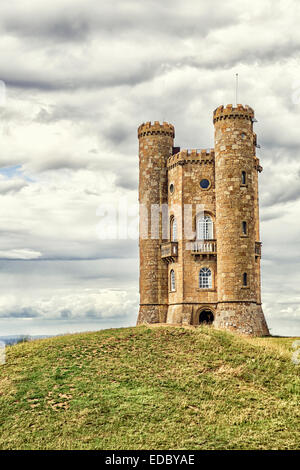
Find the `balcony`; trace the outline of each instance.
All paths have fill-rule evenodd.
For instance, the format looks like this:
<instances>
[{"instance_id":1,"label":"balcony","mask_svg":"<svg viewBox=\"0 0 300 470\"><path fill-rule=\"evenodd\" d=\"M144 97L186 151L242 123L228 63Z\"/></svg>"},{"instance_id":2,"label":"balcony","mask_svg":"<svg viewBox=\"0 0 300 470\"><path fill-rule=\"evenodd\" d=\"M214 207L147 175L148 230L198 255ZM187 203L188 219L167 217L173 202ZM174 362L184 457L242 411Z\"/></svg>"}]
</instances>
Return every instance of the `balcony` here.
<instances>
[{"instance_id":1,"label":"balcony","mask_svg":"<svg viewBox=\"0 0 300 470\"><path fill-rule=\"evenodd\" d=\"M194 255L217 255L217 244L216 240L205 240L201 241L196 241L191 243L191 254Z\"/></svg>"},{"instance_id":2,"label":"balcony","mask_svg":"<svg viewBox=\"0 0 300 470\"><path fill-rule=\"evenodd\" d=\"M261 258L261 249L262 243L260 242L255 242L255 257L257 258Z\"/></svg>"},{"instance_id":3,"label":"balcony","mask_svg":"<svg viewBox=\"0 0 300 470\"><path fill-rule=\"evenodd\" d=\"M178 256L178 242L166 242L161 244L161 258L166 261L169 262L174 262Z\"/></svg>"}]
</instances>

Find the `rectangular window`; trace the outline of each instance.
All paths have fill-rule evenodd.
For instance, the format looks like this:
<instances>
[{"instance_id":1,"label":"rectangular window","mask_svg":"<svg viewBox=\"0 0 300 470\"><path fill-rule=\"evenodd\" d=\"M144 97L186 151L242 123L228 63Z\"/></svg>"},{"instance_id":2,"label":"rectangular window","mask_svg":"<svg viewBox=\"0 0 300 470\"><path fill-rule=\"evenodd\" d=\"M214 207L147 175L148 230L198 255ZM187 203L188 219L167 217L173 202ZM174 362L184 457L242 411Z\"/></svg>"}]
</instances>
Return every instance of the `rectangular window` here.
<instances>
[{"instance_id":1,"label":"rectangular window","mask_svg":"<svg viewBox=\"0 0 300 470\"><path fill-rule=\"evenodd\" d=\"M244 221L242 223L242 232L245 236L247 233L247 223L248 222Z\"/></svg>"},{"instance_id":2,"label":"rectangular window","mask_svg":"<svg viewBox=\"0 0 300 470\"><path fill-rule=\"evenodd\" d=\"M199 273L199 287L202 289L211 289L212 287L212 273L210 269L208 268L202 268Z\"/></svg>"},{"instance_id":3,"label":"rectangular window","mask_svg":"<svg viewBox=\"0 0 300 470\"><path fill-rule=\"evenodd\" d=\"M175 274L174 270L171 270L170 275L170 285L171 289L170 289L173 293L176 289L175 280Z\"/></svg>"}]
</instances>

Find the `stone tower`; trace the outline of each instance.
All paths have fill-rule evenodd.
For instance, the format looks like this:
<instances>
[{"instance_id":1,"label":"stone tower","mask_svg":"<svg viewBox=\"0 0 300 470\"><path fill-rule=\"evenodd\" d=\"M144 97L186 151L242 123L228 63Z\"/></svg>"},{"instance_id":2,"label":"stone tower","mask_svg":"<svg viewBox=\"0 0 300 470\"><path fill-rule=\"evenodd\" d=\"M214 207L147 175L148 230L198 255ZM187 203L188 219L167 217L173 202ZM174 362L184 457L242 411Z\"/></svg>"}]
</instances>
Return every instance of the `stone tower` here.
<instances>
[{"instance_id":1,"label":"stone tower","mask_svg":"<svg viewBox=\"0 0 300 470\"><path fill-rule=\"evenodd\" d=\"M217 267L218 301L216 321L216 326L237 328L249 334L262 335L269 334L261 307L260 294L260 255L258 201L258 183L257 172L261 170L256 154L256 136L253 132L254 111L250 107L238 105L236 109L231 106L217 108L214 113L215 137L216 224L216 229L218 248Z\"/></svg>"},{"instance_id":2,"label":"stone tower","mask_svg":"<svg viewBox=\"0 0 300 470\"><path fill-rule=\"evenodd\" d=\"M138 127L139 149L139 193L140 215L140 237L139 241L140 263L140 307L138 319L138 323L150 323L165 322L167 317L168 301L168 290L167 265L161 257L162 231L162 205L167 203L168 192L167 179L167 162L172 153L174 137L174 128L171 124L155 122L153 125L149 122Z\"/></svg>"},{"instance_id":3,"label":"stone tower","mask_svg":"<svg viewBox=\"0 0 300 470\"><path fill-rule=\"evenodd\" d=\"M214 111L215 141L214 149L181 150L177 147L173 147L174 127L166 123L143 124L138 128L140 168L139 195L140 207L140 307L138 323L155 323L188 324L213 323L215 327L236 330L245 334L262 336L270 334L261 308L260 267L261 246L259 234L258 174L262 169L256 156L256 136L253 132L254 112L249 106L221 106Z\"/></svg>"}]
</instances>

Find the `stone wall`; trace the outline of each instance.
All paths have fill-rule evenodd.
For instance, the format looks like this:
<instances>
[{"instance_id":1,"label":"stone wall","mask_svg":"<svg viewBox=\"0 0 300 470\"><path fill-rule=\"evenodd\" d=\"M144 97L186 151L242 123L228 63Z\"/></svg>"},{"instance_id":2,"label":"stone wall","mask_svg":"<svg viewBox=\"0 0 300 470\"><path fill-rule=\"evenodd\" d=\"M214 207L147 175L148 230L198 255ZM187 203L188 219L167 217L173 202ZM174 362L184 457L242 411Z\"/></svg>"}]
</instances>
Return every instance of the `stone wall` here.
<instances>
[{"instance_id":1,"label":"stone wall","mask_svg":"<svg viewBox=\"0 0 300 470\"><path fill-rule=\"evenodd\" d=\"M268 329L261 306L255 303L247 302L239 302L235 303L218 303L214 324L215 328L226 329L237 331L240 333L253 336L264 336L269 335Z\"/></svg>"},{"instance_id":2,"label":"stone wall","mask_svg":"<svg viewBox=\"0 0 300 470\"><path fill-rule=\"evenodd\" d=\"M208 255L196 256L192 254L192 245L196 240L196 223L197 213L209 214L215 223L215 184L214 153L213 149L194 150L183 150L168 159L168 186L173 185L173 194L169 190L168 199L170 215L176 216L178 225L178 259L169 264L169 280L171 270L174 270L176 278L176 292L169 291L169 303L167 321L171 323L194 323L198 310L205 306L210 307L217 301L216 256ZM199 289L199 272L202 267L209 267L213 274L213 289ZM208 189L201 189L200 184L201 179L209 179L210 185ZM184 214L184 208L186 208L186 218ZM187 216L190 209L191 217ZM180 209L175 212L179 205Z\"/></svg>"}]
</instances>

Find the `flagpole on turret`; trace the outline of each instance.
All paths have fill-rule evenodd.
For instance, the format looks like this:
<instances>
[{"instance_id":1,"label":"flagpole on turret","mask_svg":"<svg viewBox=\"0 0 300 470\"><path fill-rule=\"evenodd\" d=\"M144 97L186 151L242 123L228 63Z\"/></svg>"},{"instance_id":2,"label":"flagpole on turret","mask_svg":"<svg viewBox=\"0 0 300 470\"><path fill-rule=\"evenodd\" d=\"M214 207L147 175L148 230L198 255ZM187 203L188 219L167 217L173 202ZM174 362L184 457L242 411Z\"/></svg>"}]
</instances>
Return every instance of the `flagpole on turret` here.
<instances>
[{"instance_id":1,"label":"flagpole on turret","mask_svg":"<svg viewBox=\"0 0 300 470\"><path fill-rule=\"evenodd\" d=\"M236 73L236 80L235 95L235 106L237 106L238 102L238 73Z\"/></svg>"}]
</instances>

